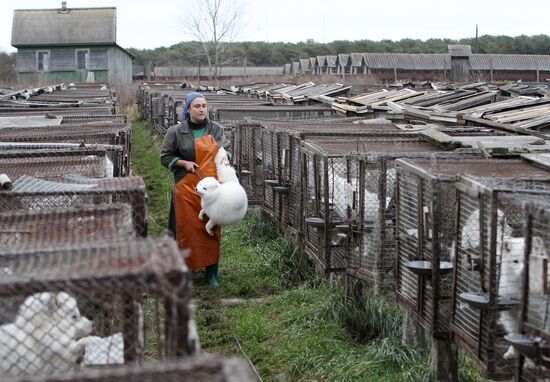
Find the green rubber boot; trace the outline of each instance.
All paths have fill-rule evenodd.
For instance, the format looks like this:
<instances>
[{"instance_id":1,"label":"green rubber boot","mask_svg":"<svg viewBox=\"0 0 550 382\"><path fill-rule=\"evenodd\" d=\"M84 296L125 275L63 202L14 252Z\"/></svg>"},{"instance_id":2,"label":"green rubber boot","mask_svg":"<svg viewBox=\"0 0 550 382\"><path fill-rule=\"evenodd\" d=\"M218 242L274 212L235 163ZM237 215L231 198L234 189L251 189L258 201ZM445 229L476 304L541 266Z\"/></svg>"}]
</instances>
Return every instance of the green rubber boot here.
<instances>
[{"instance_id":1,"label":"green rubber boot","mask_svg":"<svg viewBox=\"0 0 550 382\"><path fill-rule=\"evenodd\" d=\"M218 288L219 284L217 276L218 272L218 263L205 267L205 278L208 284L213 288Z\"/></svg>"}]
</instances>

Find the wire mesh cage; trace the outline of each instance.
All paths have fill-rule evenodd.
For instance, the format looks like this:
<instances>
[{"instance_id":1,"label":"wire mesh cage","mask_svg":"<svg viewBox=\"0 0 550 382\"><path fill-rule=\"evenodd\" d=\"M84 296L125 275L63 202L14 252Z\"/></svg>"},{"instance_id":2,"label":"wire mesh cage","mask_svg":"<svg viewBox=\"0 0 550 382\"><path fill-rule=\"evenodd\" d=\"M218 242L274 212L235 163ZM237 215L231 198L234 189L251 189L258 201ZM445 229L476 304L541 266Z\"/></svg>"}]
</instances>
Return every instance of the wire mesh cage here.
<instances>
[{"instance_id":1,"label":"wire mesh cage","mask_svg":"<svg viewBox=\"0 0 550 382\"><path fill-rule=\"evenodd\" d=\"M263 169L262 164L264 159L261 149L261 133L262 125L257 123L240 123L235 126L234 133L234 165L241 184L247 193L249 205L259 205L263 197Z\"/></svg>"},{"instance_id":2,"label":"wire mesh cage","mask_svg":"<svg viewBox=\"0 0 550 382\"><path fill-rule=\"evenodd\" d=\"M93 178L112 178L114 173L114 167L111 161L105 155L99 156L90 155L88 156L61 156L16 158L0 159L0 167L5 174L14 179L24 175L38 177L44 179L51 179L62 178L68 175L72 175Z\"/></svg>"},{"instance_id":3,"label":"wire mesh cage","mask_svg":"<svg viewBox=\"0 0 550 382\"><path fill-rule=\"evenodd\" d=\"M79 115L83 114L94 115L106 115L106 116L114 114L113 106L98 106L96 107L88 107L84 108L78 107L34 107L30 108L28 107L24 108L20 107L0 107L0 115L21 116L29 116L33 115L40 116L45 116L47 115L57 117L71 115Z\"/></svg>"},{"instance_id":4,"label":"wire mesh cage","mask_svg":"<svg viewBox=\"0 0 550 382\"><path fill-rule=\"evenodd\" d=\"M66 143L35 143L13 142L0 142L0 161L9 158L44 158L46 159L54 157L95 157L104 158L106 174L110 174L111 177L115 177L127 175L123 167L124 159L122 146L116 145L89 144L85 145Z\"/></svg>"},{"instance_id":5,"label":"wire mesh cage","mask_svg":"<svg viewBox=\"0 0 550 382\"><path fill-rule=\"evenodd\" d=\"M368 281L373 281L385 264L391 269L392 257L389 247L394 241L391 224L386 228L386 210L390 208L393 191L393 187L386 187L386 175L387 167L393 168L394 158L411 153L435 152L441 150L417 137L406 135L390 135L375 137L358 137L342 138L312 137L303 143L303 182L305 221L304 231L306 253L317 259L326 270L345 270Z\"/></svg>"},{"instance_id":6,"label":"wire mesh cage","mask_svg":"<svg viewBox=\"0 0 550 382\"><path fill-rule=\"evenodd\" d=\"M521 177L528 179L549 175L522 159L496 160L459 156L452 158L433 158L397 159L396 164L397 177L396 184L397 218L396 222L397 244L396 281L396 293L400 302L427 331L437 338L447 338L449 334L449 322L451 317L453 253L455 246L456 197L455 184L460 174L466 173L476 176L489 176L501 179L517 179Z\"/></svg>"},{"instance_id":7,"label":"wire mesh cage","mask_svg":"<svg viewBox=\"0 0 550 382\"><path fill-rule=\"evenodd\" d=\"M516 380L524 382L542 381L550 376L550 275L548 267L550 248L550 197L543 200L530 200L525 205L525 231L526 247L523 274L523 295L520 327L517 334L508 334L505 338L521 356Z\"/></svg>"},{"instance_id":8,"label":"wire mesh cage","mask_svg":"<svg viewBox=\"0 0 550 382\"><path fill-rule=\"evenodd\" d=\"M153 239L97 243L66 247L54 247L10 252L0 256L0 296L19 302L13 321L0 327L0 366L3 376L34 375L48 375L82 369L84 365L130 364L147 360L159 360L169 357L182 357L196 353L198 342L191 318L190 272L186 268L184 256L173 239Z\"/></svg>"},{"instance_id":9,"label":"wire mesh cage","mask_svg":"<svg viewBox=\"0 0 550 382\"><path fill-rule=\"evenodd\" d=\"M127 124L119 125L113 125L91 126L82 126L74 125L31 127L3 128L0 132L0 142L25 142L76 143L80 145L95 144L118 145L122 147L123 153L122 176L130 173L130 165L129 154L131 150L131 125Z\"/></svg>"},{"instance_id":10,"label":"wire mesh cage","mask_svg":"<svg viewBox=\"0 0 550 382\"><path fill-rule=\"evenodd\" d=\"M63 116L61 124L66 125L85 125L104 124L108 123L117 124L124 124L128 122L128 119L126 115L94 115L88 114L82 113L84 114L67 115Z\"/></svg>"},{"instance_id":11,"label":"wire mesh cage","mask_svg":"<svg viewBox=\"0 0 550 382\"><path fill-rule=\"evenodd\" d=\"M86 242L101 241L114 242L136 236L132 214L132 206L124 203L110 204L46 209L31 211L17 211L3 212L0 216L0 254L8 253L14 249L29 248L27 249L42 248L55 245L60 246L68 244L72 245Z\"/></svg>"},{"instance_id":12,"label":"wire mesh cage","mask_svg":"<svg viewBox=\"0 0 550 382\"><path fill-rule=\"evenodd\" d=\"M237 120L242 120L246 117L258 119L269 118L267 119L287 120L305 118L315 118L336 116L336 113L331 108L324 106L241 106L232 105L228 106L214 106L210 107L209 115L211 119L220 121Z\"/></svg>"},{"instance_id":13,"label":"wire mesh cage","mask_svg":"<svg viewBox=\"0 0 550 382\"><path fill-rule=\"evenodd\" d=\"M68 175L63 178L52 180L43 179L26 175L12 179L12 190L0 192L0 212L30 211L54 208L73 207L96 204L115 204L124 203L132 206L132 219L136 233L140 236L145 236L147 231L146 214L146 189L143 180L138 177L112 178L102 179Z\"/></svg>"},{"instance_id":14,"label":"wire mesh cage","mask_svg":"<svg viewBox=\"0 0 550 382\"><path fill-rule=\"evenodd\" d=\"M250 382L258 380L250 371L250 367L243 359L211 356L196 357L175 361L166 361L161 363L147 364L140 366L131 365L116 367L107 367L95 369L86 369L82 371L47 377L39 376L9 379L10 382L74 382L78 381L85 382L112 382L116 381L135 382L186 382L190 381L201 382L223 381L228 382Z\"/></svg>"},{"instance_id":15,"label":"wire mesh cage","mask_svg":"<svg viewBox=\"0 0 550 382\"><path fill-rule=\"evenodd\" d=\"M470 354L486 377L495 379L510 378L514 370L514 362L510 362L510 346L504 339L505 334L516 332L519 319L519 305L521 301L521 278L525 240L523 233L525 222L521 203L527 196L534 195L547 200L550 196L550 185L547 171L541 170L542 179L525 181L490 178L478 178L463 176L457 184L457 229L454 272L452 310L450 327L456 342Z\"/></svg>"},{"instance_id":16,"label":"wire mesh cage","mask_svg":"<svg viewBox=\"0 0 550 382\"><path fill-rule=\"evenodd\" d=\"M357 139L362 136L369 137L395 134L395 137L409 135L402 132L393 125L365 125L340 122L337 118L328 120L307 120L287 122L273 122L263 121L262 138L262 153L270 156L273 160L263 162L264 186L264 192L263 209L280 223L284 229L294 234L298 234L303 220L301 197L301 183L300 150L301 142L310 137L338 138L353 137Z\"/></svg>"}]
</instances>

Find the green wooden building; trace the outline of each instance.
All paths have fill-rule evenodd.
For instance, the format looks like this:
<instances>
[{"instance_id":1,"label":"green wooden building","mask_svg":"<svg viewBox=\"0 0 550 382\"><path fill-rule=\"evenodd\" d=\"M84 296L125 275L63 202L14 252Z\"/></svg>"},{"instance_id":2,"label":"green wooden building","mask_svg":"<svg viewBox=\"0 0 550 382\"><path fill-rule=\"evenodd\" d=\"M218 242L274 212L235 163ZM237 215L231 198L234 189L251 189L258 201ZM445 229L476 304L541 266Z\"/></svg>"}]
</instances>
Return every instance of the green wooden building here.
<instances>
[{"instance_id":1,"label":"green wooden building","mask_svg":"<svg viewBox=\"0 0 550 382\"><path fill-rule=\"evenodd\" d=\"M88 8L68 8L63 1L60 9L14 10L11 45L17 49L17 73L19 81L74 82L126 83L132 81L132 61L135 57L116 43L116 7Z\"/></svg>"}]
</instances>

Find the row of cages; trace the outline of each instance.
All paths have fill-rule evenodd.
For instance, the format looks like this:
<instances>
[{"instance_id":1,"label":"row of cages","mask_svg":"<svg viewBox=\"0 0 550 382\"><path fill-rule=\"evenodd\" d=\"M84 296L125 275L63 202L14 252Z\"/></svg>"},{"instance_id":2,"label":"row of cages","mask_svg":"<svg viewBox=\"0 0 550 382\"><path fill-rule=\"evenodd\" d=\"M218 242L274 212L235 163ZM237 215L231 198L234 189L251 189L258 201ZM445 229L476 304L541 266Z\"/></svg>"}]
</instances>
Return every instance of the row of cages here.
<instances>
[{"instance_id":1,"label":"row of cages","mask_svg":"<svg viewBox=\"0 0 550 382\"><path fill-rule=\"evenodd\" d=\"M320 104L316 106L306 106L276 105L271 102L255 97L242 95L210 92L204 92L208 105L210 119L224 123L229 138L232 142L232 125L246 118L277 120L286 120L320 118L334 116L335 112L328 106ZM162 83L154 84L146 83L140 85L136 93L138 108L141 118L148 121L159 134L164 135L169 127L178 123L180 117L185 96L191 92L190 88L181 88L179 84L169 83Z\"/></svg>"},{"instance_id":2,"label":"row of cages","mask_svg":"<svg viewBox=\"0 0 550 382\"><path fill-rule=\"evenodd\" d=\"M207 362L193 359L200 347L197 329L192 317L191 300L191 275L185 263L185 254L172 238L147 238L147 195L144 180L130 172L131 126L124 115L86 113L86 107L82 107L79 114L64 115L53 109L42 115L34 114L35 108L29 107L29 116L22 110L0 115L0 376L17 380L168 380L193 376L198 380L210 380L207 376L219 378L227 373L225 364L235 367L240 362L222 359ZM40 95L39 104L46 104L51 96L58 102L65 94ZM170 359L189 358L183 363L169 363ZM94 89L87 88L85 93L93 99Z\"/></svg>"},{"instance_id":3,"label":"row of cages","mask_svg":"<svg viewBox=\"0 0 550 382\"><path fill-rule=\"evenodd\" d=\"M550 374L550 301L548 268L550 195L550 169L529 157L511 155L501 158L487 158L474 150L461 152L447 151L426 141L416 132L403 131L393 124L362 123L355 119L325 119L314 120L272 121L250 120L234 125L234 165L251 203L257 204L283 228L322 271L344 273L372 285L377 292L393 291L399 302L432 338L454 341L470 354L486 377L498 379L509 378L516 372L521 381L534 381ZM452 136L502 136L507 134L490 129L447 127L441 130Z\"/></svg>"}]
</instances>

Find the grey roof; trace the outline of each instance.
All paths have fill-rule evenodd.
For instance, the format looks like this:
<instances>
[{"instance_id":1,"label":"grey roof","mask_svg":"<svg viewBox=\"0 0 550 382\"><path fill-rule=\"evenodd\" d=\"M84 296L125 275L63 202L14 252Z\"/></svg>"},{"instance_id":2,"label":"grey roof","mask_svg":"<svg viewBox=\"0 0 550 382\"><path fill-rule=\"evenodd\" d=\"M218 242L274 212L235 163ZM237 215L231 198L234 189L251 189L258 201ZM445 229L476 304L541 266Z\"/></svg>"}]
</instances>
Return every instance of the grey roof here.
<instances>
[{"instance_id":1,"label":"grey roof","mask_svg":"<svg viewBox=\"0 0 550 382\"><path fill-rule=\"evenodd\" d=\"M362 64L364 60L364 53L352 53L350 54L351 58L351 66L356 67L362 66Z\"/></svg>"},{"instance_id":2,"label":"grey roof","mask_svg":"<svg viewBox=\"0 0 550 382\"><path fill-rule=\"evenodd\" d=\"M470 65L473 70L498 70L539 70L550 71L550 55L526 55L504 54L473 54L470 58Z\"/></svg>"},{"instance_id":3,"label":"grey roof","mask_svg":"<svg viewBox=\"0 0 550 382\"><path fill-rule=\"evenodd\" d=\"M300 62L300 66L301 70L305 72L305 71L309 71L311 70L310 65L310 60L308 59L300 59L299 62Z\"/></svg>"},{"instance_id":4,"label":"grey roof","mask_svg":"<svg viewBox=\"0 0 550 382\"><path fill-rule=\"evenodd\" d=\"M468 57L472 55L471 46L469 45L448 45L448 50L451 57Z\"/></svg>"},{"instance_id":5,"label":"grey roof","mask_svg":"<svg viewBox=\"0 0 550 382\"><path fill-rule=\"evenodd\" d=\"M373 69L394 69L392 68L407 70L441 70L450 68L450 56L447 54L417 54L395 53L365 53L365 61L367 66Z\"/></svg>"},{"instance_id":6,"label":"grey roof","mask_svg":"<svg viewBox=\"0 0 550 382\"><path fill-rule=\"evenodd\" d=\"M65 12L58 9L14 10L11 45L15 47L26 46L61 45L71 45L116 44L116 7L106 8L68 8Z\"/></svg>"},{"instance_id":7,"label":"grey roof","mask_svg":"<svg viewBox=\"0 0 550 382\"><path fill-rule=\"evenodd\" d=\"M350 63L350 54L346 54L342 53L343 54L338 54L338 57L339 65L345 67L349 65Z\"/></svg>"},{"instance_id":8,"label":"grey roof","mask_svg":"<svg viewBox=\"0 0 550 382\"><path fill-rule=\"evenodd\" d=\"M310 57L309 60L310 60L310 64L311 68L315 68L317 65L317 57Z\"/></svg>"},{"instance_id":9,"label":"grey roof","mask_svg":"<svg viewBox=\"0 0 550 382\"><path fill-rule=\"evenodd\" d=\"M348 56L351 57L351 65L356 67L361 65L364 59L365 65L372 69L390 69L419 71L440 70L450 70L451 54L419 54L397 53L352 53L350 54L341 54L337 56L317 56L317 60L321 68L326 61L329 67L336 67L339 58L340 62L346 62ZM481 70L488 71L492 68L494 70L503 70L512 71L531 70L550 71L550 55L526 55L504 54L471 54L469 57L470 66L472 70Z\"/></svg>"},{"instance_id":10,"label":"grey roof","mask_svg":"<svg viewBox=\"0 0 550 382\"><path fill-rule=\"evenodd\" d=\"M338 56L336 55L328 55L326 56L327 60L327 63L328 67L336 67L337 65L338 60Z\"/></svg>"}]
</instances>

